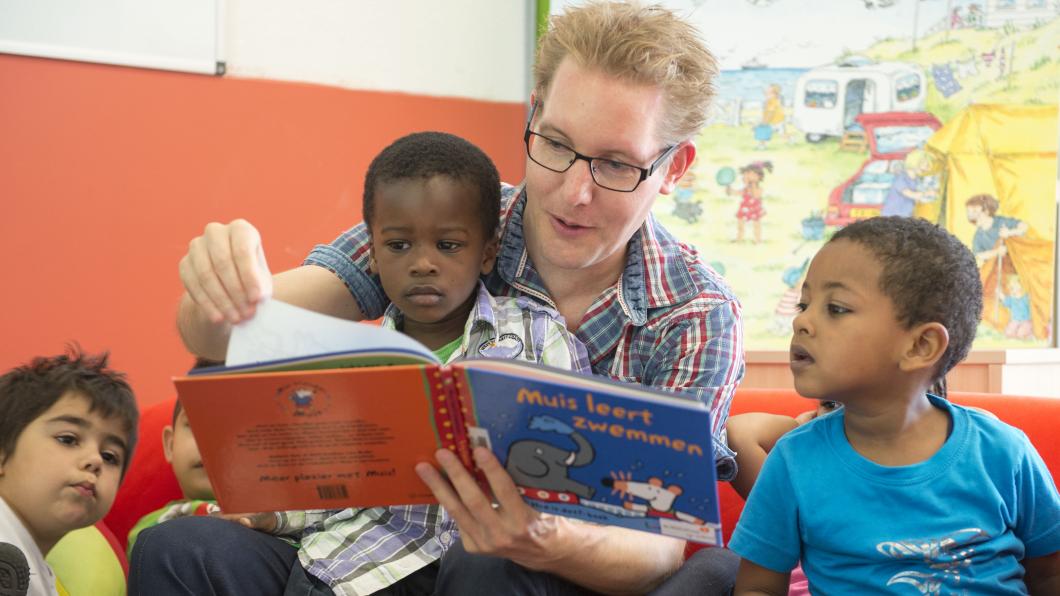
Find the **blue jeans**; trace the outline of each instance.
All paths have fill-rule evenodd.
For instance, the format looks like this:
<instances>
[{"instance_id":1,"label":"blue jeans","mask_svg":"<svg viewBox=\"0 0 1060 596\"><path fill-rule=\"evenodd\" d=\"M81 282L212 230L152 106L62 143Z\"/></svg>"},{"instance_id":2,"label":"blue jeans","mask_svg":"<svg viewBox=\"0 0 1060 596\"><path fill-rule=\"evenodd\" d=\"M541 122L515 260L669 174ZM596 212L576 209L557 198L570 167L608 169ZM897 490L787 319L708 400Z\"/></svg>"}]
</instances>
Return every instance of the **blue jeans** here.
<instances>
[{"instance_id":1,"label":"blue jeans","mask_svg":"<svg viewBox=\"0 0 1060 596\"><path fill-rule=\"evenodd\" d=\"M589 596L597 593L550 574L526 569L506 559L468 553L458 540L443 557L434 596L463 596L481 593L535 596ZM697 551L669 578L652 592L649 596L726 595L732 592L740 559L734 552L721 548L705 548Z\"/></svg>"},{"instance_id":2,"label":"blue jeans","mask_svg":"<svg viewBox=\"0 0 1060 596\"><path fill-rule=\"evenodd\" d=\"M271 535L249 529L230 521L209 517L183 517L141 531L131 556L128 589L129 596L224 595L283 596L329 596L334 593L325 583L305 571L297 557L297 549ZM433 593L439 566L436 561L375 594L377 596L428 596Z\"/></svg>"},{"instance_id":3,"label":"blue jeans","mask_svg":"<svg viewBox=\"0 0 1060 596\"><path fill-rule=\"evenodd\" d=\"M138 537L131 555L128 591L130 596L220 595L283 595L293 566L301 567L297 558L297 549L274 537L219 518L197 516L177 518L143 530Z\"/></svg>"}]
</instances>

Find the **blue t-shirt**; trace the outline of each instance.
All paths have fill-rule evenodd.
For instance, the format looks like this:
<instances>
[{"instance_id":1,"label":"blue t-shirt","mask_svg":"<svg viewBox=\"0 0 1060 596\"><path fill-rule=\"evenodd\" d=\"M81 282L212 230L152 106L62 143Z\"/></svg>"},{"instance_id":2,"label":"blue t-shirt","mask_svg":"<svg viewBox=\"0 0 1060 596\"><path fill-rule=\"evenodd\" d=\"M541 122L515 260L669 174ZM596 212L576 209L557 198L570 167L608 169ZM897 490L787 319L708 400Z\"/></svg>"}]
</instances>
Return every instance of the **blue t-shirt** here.
<instances>
[{"instance_id":1,"label":"blue t-shirt","mask_svg":"<svg viewBox=\"0 0 1060 596\"><path fill-rule=\"evenodd\" d=\"M898 216L911 217L914 211L915 200L903 194L907 191L915 191L918 183L904 169L896 175L881 207L881 216Z\"/></svg>"},{"instance_id":2,"label":"blue t-shirt","mask_svg":"<svg viewBox=\"0 0 1060 596\"><path fill-rule=\"evenodd\" d=\"M938 452L922 463L896 467L881 466L859 455L845 438L842 409L795 429L779 440L767 459L744 508L729 546L747 560L778 572L789 572L801 559L812 594L1026 593L1021 559L1047 555L1060 550L1060 496L1045 464L1021 431L981 413L931 396L932 404L951 415L952 432Z\"/></svg>"},{"instance_id":3,"label":"blue t-shirt","mask_svg":"<svg viewBox=\"0 0 1060 596\"><path fill-rule=\"evenodd\" d=\"M972 243L973 252L977 254L992 249L996 247L1000 238L1000 232L1002 228L1009 229L1014 229L1018 227L1021 221L1017 219L1008 217L995 215L990 228L985 229L976 227Z\"/></svg>"},{"instance_id":4,"label":"blue t-shirt","mask_svg":"<svg viewBox=\"0 0 1060 596\"><path fill-rule=\"evenodd\" d=\"M1002 303L1010 310L1011 320L1019 322L1031 320L1029 295L1025 294L1019 297L1010 296L1006 296L1002 299Z\"/></svg>"}]
</instances>

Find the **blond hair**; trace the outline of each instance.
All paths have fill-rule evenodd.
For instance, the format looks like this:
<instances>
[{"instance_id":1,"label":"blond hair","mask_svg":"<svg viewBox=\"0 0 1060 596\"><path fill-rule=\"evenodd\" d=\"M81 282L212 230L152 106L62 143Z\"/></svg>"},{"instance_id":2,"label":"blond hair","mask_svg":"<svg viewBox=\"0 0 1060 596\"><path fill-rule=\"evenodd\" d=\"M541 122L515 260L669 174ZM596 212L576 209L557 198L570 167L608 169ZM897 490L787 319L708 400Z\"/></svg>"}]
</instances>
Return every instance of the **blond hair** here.
<instances>
[{"instance_id":1,"label":"blond hair","mask_svg":"<svg viewBox=\"0 0 1060 596\"><path fill-rule=\"evenodd\" d=\"M932 154L925 150L919 149L914 149L907 154L904 160L904 164L906 168L913 169L924 174L931 174L938 170L937 166L938 164L937 160Z\"/></svg>"},{"instance_id":2,"label":"blond hair","mask_svg":"<svg viewBox=\"0 0 1060 596\"><path fill-rule=\"evenodd\" d=\"M545 98L556 71L563 60L569 56L580 66L602 72L633 83L659 86L664 94L666 110L658 132L664 141L672 143L691 138L703 127L714 92L713 81L718 72L716 60L705 46L696 28L670 11L657 5L647 6L634 2L594 1L550 18L549 27L540 39L534 68L535 90L539 99Z\"/></svg>"}]
</instances>

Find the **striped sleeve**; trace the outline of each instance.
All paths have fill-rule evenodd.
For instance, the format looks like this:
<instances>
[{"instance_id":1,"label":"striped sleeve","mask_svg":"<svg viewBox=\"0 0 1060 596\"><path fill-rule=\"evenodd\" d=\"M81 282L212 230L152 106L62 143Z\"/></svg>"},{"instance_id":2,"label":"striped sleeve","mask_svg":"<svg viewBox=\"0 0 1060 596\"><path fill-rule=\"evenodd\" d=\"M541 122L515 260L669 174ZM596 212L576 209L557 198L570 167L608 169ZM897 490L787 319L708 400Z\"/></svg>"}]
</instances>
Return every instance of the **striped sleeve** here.
<instances>
[{"instance_id":1,"label":"striped sleeve","mask_svg":"<svg viewBox=\"0 0 1060 596\"><path fill-rule=\"evenodd\" d=\"M725 427L734 393L744 375L745 368L741 311L739 303L733 299L719 300L715 297L700 296L668 314L668 328L658 342L645 371L644 383L650 385L691 394L710 408L712 429L719 479L728 480L735 475L734 453L727 446Z\"/></svg>"},{"instance_id":2,"label":"striped sleeve","mask_svg":"<svg viewBox=\"0 0 1060 596\"><path fill-rule=\"evenodd\" d=\"M367 319L375 319L381 316L389 302L383 290L378 276L369 273L369 253L371 245L370 233L364 223L360 223L344 232L330 244L317 245L306 258L302 265L313 265L323 267L329 270L341 279L348 289Z\"/></svg>"},{"instance_id":3,"label":"striped sleeve","mask_svg":"<svg viewBox=\"0 0 1060 596\"><path fill-rule=\"evenodd\" d=\"M337 510L292 510L274 512L276 526L271 533L280 536L297 536L302 533L305 529L321 523L330 516L334 514Z\"/></svg>"}]
</instances>

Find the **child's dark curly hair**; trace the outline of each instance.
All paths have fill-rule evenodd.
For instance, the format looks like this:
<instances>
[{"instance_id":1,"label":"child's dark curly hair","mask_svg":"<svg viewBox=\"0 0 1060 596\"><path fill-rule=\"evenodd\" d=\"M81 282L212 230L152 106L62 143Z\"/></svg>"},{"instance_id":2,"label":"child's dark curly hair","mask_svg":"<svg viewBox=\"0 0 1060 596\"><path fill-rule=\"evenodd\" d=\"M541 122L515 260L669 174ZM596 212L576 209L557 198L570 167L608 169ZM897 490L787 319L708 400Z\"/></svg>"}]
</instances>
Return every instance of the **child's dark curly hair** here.
<instances>
[{"instance_id":1,"label":"child's dark curly hair","mask_svg":"<svg viewBox=\"0 0 1060 596\"><path fill-rule=\"evenodd\" d=\"M481 219L482 228L486 238L493 238L499 224L500 194L499 175L494 164L482 150L465 139L444 132L421 132L408 135L395 141L374 158L369 167L365 178L363 200L363 220L371 228L375 211L375 194L380 184L403 180L418 179L426 180L437 175L443 175L470 185L478 193L478 205L469 205Z\"/></svg>"},{"instance_id":2,"label":"child's dark curly hair","mask_svg":"<svg viewBox=\"0 0 1060 596\"><path fill-rule=\"evenodd\" d=\"M836 232L830 241L846 240L860 244L869 250L881 262L880 290L893 301L898 320L908 328L926 322L940 322L949 333L949 344L937 367L934 380L940 379L967 355L975 336L983 308L982 285L974 256L968 247L946 230L920 218L888 216L859 221Z\"/></svg>"}]
</instances>

